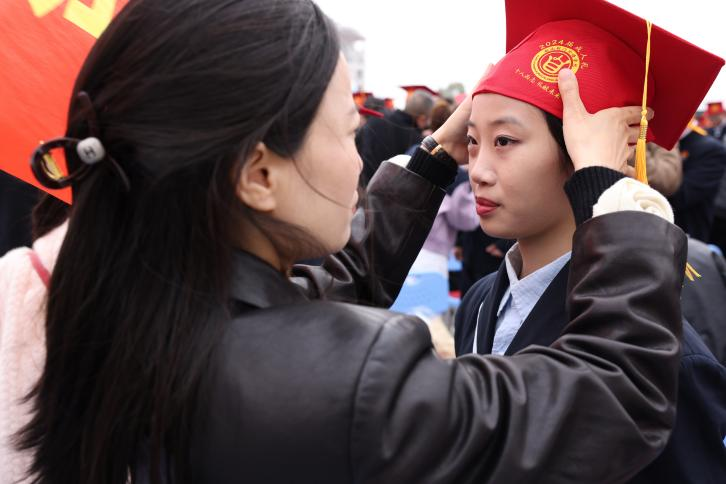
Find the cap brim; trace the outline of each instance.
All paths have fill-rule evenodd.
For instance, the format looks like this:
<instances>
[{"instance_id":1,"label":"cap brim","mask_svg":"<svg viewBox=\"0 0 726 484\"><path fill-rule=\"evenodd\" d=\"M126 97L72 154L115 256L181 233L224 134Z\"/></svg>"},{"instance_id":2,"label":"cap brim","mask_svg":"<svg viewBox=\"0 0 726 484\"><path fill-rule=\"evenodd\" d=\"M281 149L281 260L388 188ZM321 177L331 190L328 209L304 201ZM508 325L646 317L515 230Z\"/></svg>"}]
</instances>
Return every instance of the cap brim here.
<instances>
[{"instance_id":1,"label":"cap brim","mask_svg":"<svg viewBox=\"0 0 726 484\"><path fill-rule=\"evenodd\" d=\"M384 116L384 114L378 111L363 107L359 107L358 111L360 115L371 116L381 118L385 117Z\"/></svg>"}]
</instances>

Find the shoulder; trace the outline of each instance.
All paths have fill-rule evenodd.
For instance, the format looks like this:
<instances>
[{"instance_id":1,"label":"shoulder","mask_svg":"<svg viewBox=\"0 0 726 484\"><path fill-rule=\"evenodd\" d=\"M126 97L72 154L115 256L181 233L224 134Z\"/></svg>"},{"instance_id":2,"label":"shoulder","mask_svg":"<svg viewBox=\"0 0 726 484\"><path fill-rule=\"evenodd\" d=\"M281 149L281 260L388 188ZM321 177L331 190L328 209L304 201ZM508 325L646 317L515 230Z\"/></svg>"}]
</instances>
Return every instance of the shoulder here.
<instances>
[{"instance_id":1,"label":"shoulder","mask_svg":"<svg viewBox=\"0 0 726 484\"><path fill-rule=\"evenodd\" d=\"M689 150L691 156L695 155L700 156L708 155L717 157L722 156L726 156L726 149L718 139L712 136L702 136L694 133L694 136L684 139L684 144Z\"/></svg>"},{"instance_id":2,"label":"shoulder","mask_svg":"<svg viewBox=\"0 0 726 484\"><path fill-rule=\"evenodd\" d=\"M31 248L21 247L10 251L0 258L0 300L7 295L10 287L20 284L25 284L33 273L32 264L30 258Z\"/></svg>"},{"instance_id":3,"label":"shoulder","mask_svg":"<svg viewBox=\"0 0 726 484\"><path fill-rule=\"evenodd\" d=\"M377 308L327 301L312 301L270 308L251 310L236 318L227 325L221 341L221 353L218 358L223 360L236 359L241 355L249 355L252 361L264 362L266 368L258 370L255 374L277 368L269 377L284 385L287 379L296 379L319 371L318 365L324 360L326 368L335 367L336 372L325 372L317 384L325 386L327 381L333 388L349 388L357 379L362 367L376 348L380 358L399 356L401 351L413 348L417 351L431 346L431 338L425 323L417 318Z\"/></svg>"},{"instance_id":4,"label":"shoulder","mask_svg":"<svg viewBox=\"0 0 726 484\"><path fill-rule=\"evenodd\" d=\"M35 271L31 262L29 248L18 248L7 253L0 260L0 344L4 344L14 339L9 335L17 329L24 327L31 327L30 322L41 324L43 320L43 302L47 292L43 282ZM21 337L18 332L17 337Z\"/></svg>"},{"instance_id":5,"label":"shoulder","mask_svg":"<svg viewBox=\"0 0 726 484\"><path fill-rule=\"evenodd\" d=\"M379 309L325 301L314 301L270 308L248 310L238 317L225 322L200 392L206 401L203 410L196 418L199 455L208 482L220 482L212 478L227 469L241 469L246 464L264 461L274 454L282 461L295 461L312 470L338 466L348 458L354 408L365 408L365 398L380 398L376 391L395 393L397 386L416 363L416 357L431 351L431 340L425 324L416 318ZM297 435L297 439L277 439L278 435ZM339 454L339 459L331 461L330 456ZM242 455L238 449L248 449ZM208 461L218 463L210 467ZM351 479L341 476L340 481Z\"/></svg>"}]
</instances>

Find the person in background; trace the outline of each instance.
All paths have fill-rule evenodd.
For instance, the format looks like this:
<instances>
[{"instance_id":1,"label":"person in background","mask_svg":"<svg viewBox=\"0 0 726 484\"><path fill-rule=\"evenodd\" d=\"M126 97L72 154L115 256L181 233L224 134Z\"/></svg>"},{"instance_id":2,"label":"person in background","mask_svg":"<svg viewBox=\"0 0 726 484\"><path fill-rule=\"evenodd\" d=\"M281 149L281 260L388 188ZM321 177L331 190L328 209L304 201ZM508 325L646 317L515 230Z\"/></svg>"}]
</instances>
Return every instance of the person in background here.
<instances>
[{"instance_id":1,"label":"person in background","mask_svg":"<svg viewBox=\"0 0 726 484\"><path fill-rule=\"evenodd\" d=\"M45 194L33 213L33 247L22 247L12 250L0 258L0 474L3 482L12 483L26 482L27 472L32 461L32 454L14 449L14 438L27 422L33 410L32 404L27 398L42 373L45 359L45 306L51 274L68 227L67 222L68 205L50 195Z\"/></svg>"},{"instance_id":2,"label":"person in background","mask_svg":"<svg viewBox=\"0 0 726 484\"><path fill-rule=\"evenodd\" d=\"M693 281L685 279L681 298L683 316L693 327L711 352L722 365L726 365L726 262L721 254L715 252L705 243L693 238L688 238L688 261L699 274Z\"/></svg>"},{"instance_id":3,"label":"person in background","mask_svg":"<svg viewBox=\"0 0 726 484\"><path fill-rule=\"evenodd\" d=\"M367 122L369 118L383 118L383 114L377 111L364 107L358 107L358 110L360 117L359 129L363 127Z\"/></svg>"},{"instance_id":4,"label":"person in background","mask_svg":"<svg viewBox=\"0 0 726 484\"><path fill-rule=\"evenodd\" d=\"M722 102L712 102L707 105L706 115L708 116L709 126L707 130L708 134L719 140L723 144L726 139L726 113Z\"/></svg>"},{"instance_id":5,"label":"person in background","mask_svg":"<svg viewBox=\"0 0 726 484\"><path fill-rule=\"evenodd\" d=\"M714 215L709 242L717 246L722 254L726 254L726 173L722 178L714 202Z\"/></svg>"},{"instance_id":6,"label":"person in background","mask_svg":"<svg viewBox=\"0 0 726 484\"><path fill-rule=\"evenodd\" d=\"M379 98L372 95L366 98L363 104L363 107L373 110L380 113L385 114L388 110L386 109L385 102L384 98Z\"/></svg>"},{"instance_id":7,"label":"person in background","mask_svg":"<svg viewBox=\"0 0 726 484\"><path fill-rule=\"evenodd\" d=\"M714 218L714 204L726 167L726 147L715 139L711 137L687 128L680 140L679 145L683 162L683 173L682 182L678 190L669 197L675 216L675 223L680 227L691 237L706 242L710 240L712 223Z\"/></svg>"},{"instance_id":8,"label":"person in background","mask_svg":"<svg viewBox=\"0 0 726 484\"><path fill-rule=\"evenodd\" d=\"M405 153L412 146L421 142L423 138L422 131L430 125L430 114L434 104L434 97L425 90L416 90L408 97L404 110L395 110L385 114L383 118L379 119L372 118L356 133L356 145L363 162L362 184L366 185L383 161Z\"/></svg>"},{"instance_id":9,"label":"person in background","mask_svg":"<svg viewBox=\"0 0 726 484\"><path fill-rule=\"evenodd\" d=\"M689 262L700 276L693 281L685 280L681 298L683 316L693 327L711 352L722 365L726 363L726 263L723 257L703 242L693 238L688 238ZM647 165L649 184L665 196L672 195L681 184L682 177L680 152L676 149L668 151L649 142Z\"/></svg>"},{"instance_id":10,"label":"person in background","mask_svg":"<svg viewBox=\"0 0 726 484\"><path fill-rule=\"evenodd\" d=\"M653 143L647 143L646 147L647 151L647 170L648 182L651 186L662 194L667 197L673 195L679 188L682 182L683 174L683 163L678 145L674 146L672 150L667 150Z\"/></svg>"}]
</instances>

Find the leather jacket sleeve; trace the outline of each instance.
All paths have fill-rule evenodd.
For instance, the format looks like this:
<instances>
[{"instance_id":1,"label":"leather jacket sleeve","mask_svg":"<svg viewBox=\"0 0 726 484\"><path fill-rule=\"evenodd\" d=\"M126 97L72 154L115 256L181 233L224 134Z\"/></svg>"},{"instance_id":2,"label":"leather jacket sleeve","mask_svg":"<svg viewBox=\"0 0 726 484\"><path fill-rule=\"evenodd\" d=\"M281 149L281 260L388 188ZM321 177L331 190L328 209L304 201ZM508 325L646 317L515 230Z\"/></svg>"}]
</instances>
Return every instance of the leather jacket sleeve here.
<instances>
[{"instance_id":1,"label":"leather jacket sleeve","mask_svg":"<svg viewBox=\"0 0 726 484\"><path fill-rule=\"evenodd\" d=\"M550 347L532 346L511 357L469 355L446 363L433 355L425 326L407 316L393 316L382 328L359 377L353 413L350 452L355 483L455 483L562 482L623 483L650 462L666 444L674 420L681 325L679 297L687 244L682 230L658 217L644 212L619 212L593 218L580 226L574 235L568 303L570 321L560 338Z\"/></svg>"},{"instance_id":2,"label":"leather jacket sleeve","mask_svg":"<svg viewBox=\"0 0 726 484\"><path fill-rule=\"evenodd\" d=\"M365 208L359 208L352 222L351 238L343 250L325 258L321 266L305 265L294 266L291 280L303 288L310 299L326 299L389 308L397 296L403 283L429 232L445 194L443 190L418 174L389 162L384 162L380 167L369 184L365 197Z\"/></svg>"}]
</instances>

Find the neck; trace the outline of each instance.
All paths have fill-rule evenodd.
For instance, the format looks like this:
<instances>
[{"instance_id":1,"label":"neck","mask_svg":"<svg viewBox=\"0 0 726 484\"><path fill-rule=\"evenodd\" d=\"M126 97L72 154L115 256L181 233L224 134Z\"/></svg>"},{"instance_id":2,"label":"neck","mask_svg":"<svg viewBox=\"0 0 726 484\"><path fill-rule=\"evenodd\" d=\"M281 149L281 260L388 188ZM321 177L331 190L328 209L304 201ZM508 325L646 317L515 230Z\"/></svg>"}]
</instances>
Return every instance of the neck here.
<instances>
[{"instance_id":1,"label":"neck","mask_svg":"<svg viewBox=\"0 0 726 484\"><path fill-rule=\"evenodd\" d=\"M244 239L238 242L240 249L250 253L263 260L282 273L287 274L292 264L282 260L274 246L268 237L253 224L249 223L244 224L243 232L245 235Z\"/></svg>"},{"instance_id":2,"label":"neck","mask_svg":"<svg viewBox=\"0 0 726 484\"><path fill-rule=\"evenodd\" d=\"M561 222L558 226L550 228L544 232L524 238L518 239L518 246L522 259L522 270L519 277L523 278L552 262L572 249L572 238L575 228L574 216L570 216Z\"/></svg>"}]
</instances>

